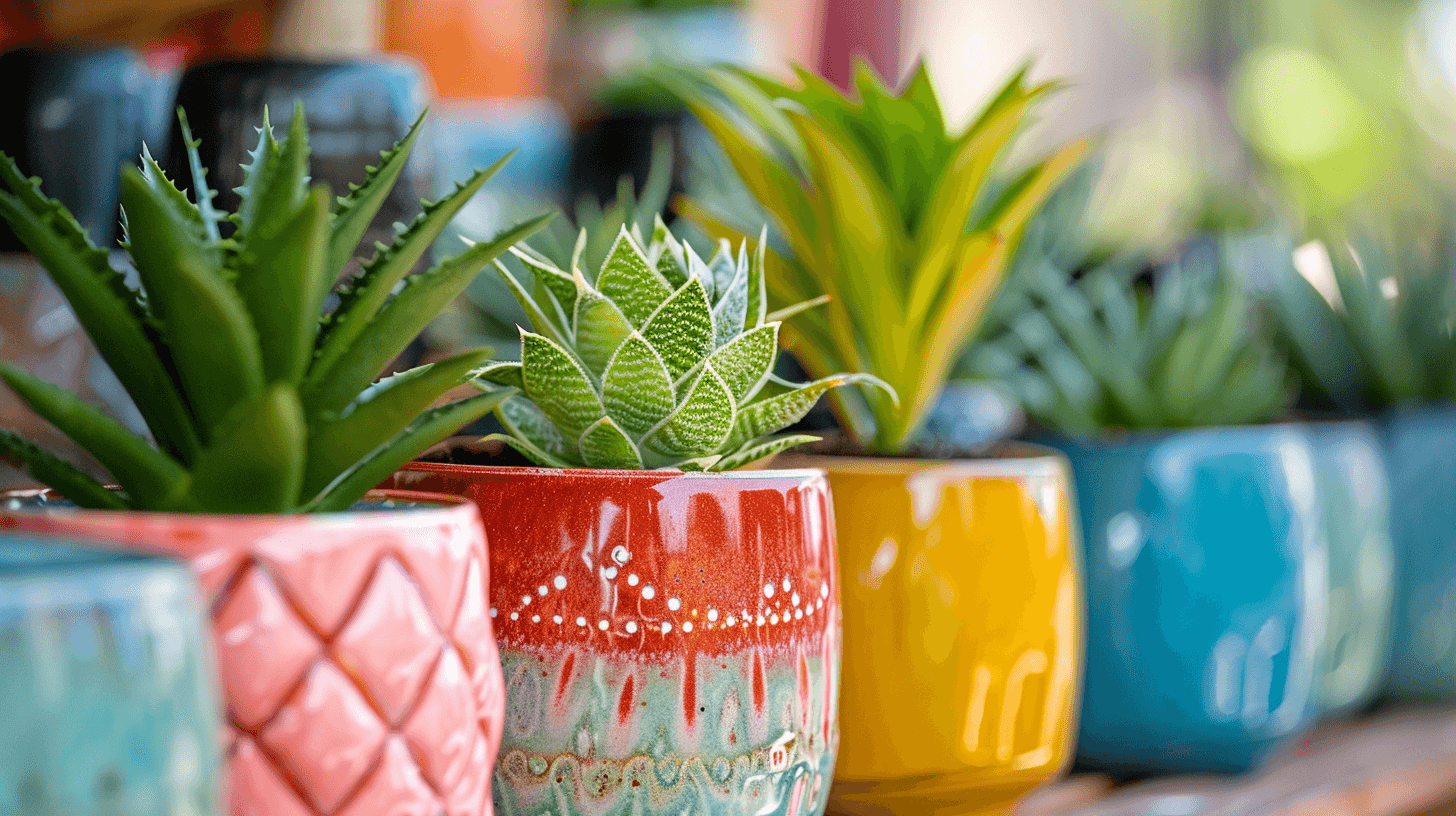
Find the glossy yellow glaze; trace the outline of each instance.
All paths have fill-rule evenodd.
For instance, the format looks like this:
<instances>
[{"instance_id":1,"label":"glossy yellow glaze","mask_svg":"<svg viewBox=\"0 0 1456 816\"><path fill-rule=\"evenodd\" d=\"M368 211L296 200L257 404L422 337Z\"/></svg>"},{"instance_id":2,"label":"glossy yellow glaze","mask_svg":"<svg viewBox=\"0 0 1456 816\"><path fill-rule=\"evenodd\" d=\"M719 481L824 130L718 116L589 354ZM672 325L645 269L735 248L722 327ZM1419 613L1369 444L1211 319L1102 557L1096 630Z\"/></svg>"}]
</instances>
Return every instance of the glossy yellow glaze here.
<instances>
[{"instance_id":1,"label":"glossy yellow glaze","mask_svg":"<svg viewBox=\"0 0 1456 816\"><path fill-rule=\"evenodd\" d=\"M796 456L792 463L826 469L832 487L840 552L844 637L840 751L830 811L861 814L995 813L1005 810L1031 789L1062 772L1072 752L1082 666L1083 602L1077 559L1079 550L1066 463L1057 455L1036 447L1026 457L948 462Z\"/></svg>"}]
</instances>

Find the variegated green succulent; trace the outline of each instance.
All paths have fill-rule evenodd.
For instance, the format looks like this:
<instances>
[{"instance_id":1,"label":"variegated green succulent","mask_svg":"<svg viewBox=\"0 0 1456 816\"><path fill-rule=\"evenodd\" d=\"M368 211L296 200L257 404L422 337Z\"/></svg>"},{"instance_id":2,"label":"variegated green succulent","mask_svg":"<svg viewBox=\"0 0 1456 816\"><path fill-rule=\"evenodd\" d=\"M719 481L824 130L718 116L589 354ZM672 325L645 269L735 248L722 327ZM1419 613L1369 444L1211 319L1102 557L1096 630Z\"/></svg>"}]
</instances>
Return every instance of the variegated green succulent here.
<instances>
[{"instance_id":1,"label":"variegated green succulent","mask_svg":"<svg viewBox=\"0 0 1456 816\"><path fill-rule=\"evenodd\" d=\"M594 282L588 282L578 266L586 235L582 233L570 274L535 252L512 250L537 278L533 291L528 291L502 263L496 268L529 316L535 331L521 330L521 361L496 363L481 374L481 388L511 386L523 392L498 405L495 413L509 433L497 437L541 465L560 467L734 469L817 437L801 435L770 436L801 418L822 394L837 385L858 382L889 389L869 374L837 374L806 384L787 383L770 374L778 352L779 319L818 303L812 300L769 314L764 282L764 240L750 253L745 240L735 254L725 240L708 262L677 240L658 218L650 242L644 248L641 236L622 228Z\"/></svg>"}]
</instances>

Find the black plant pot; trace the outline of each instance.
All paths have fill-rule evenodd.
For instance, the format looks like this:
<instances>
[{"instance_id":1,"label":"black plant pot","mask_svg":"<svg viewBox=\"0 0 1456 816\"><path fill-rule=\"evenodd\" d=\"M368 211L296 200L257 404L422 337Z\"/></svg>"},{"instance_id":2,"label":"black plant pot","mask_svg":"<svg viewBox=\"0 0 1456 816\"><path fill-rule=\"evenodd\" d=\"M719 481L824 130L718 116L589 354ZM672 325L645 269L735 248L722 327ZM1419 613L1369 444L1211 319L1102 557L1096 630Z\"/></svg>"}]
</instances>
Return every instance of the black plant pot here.
<instances>
[{"instance_id":1,"label":"black plant pot","mask_svg":"<svg viewBox=\"0 0 1456 816\"><path fill-rule=\"evenodd\" d=\"M15 158L24 174L42 177L44 193L63 202L99 246L111 246L117 234L120 164L135 160L148 133L148 105L156 78L136 52L125 48L25 49L0 54L0 140L0 149ZM0 253L25 249L7 226L0 222Z\"/></svg>"},{"instance_id":2,"label":"black plant pot","mask_svg":"<svg viewBox=\"0 0 1456 816\"><path fill-rule=\"evenodd\" d=\"M391 57L365 60L315 62L269 59L229 60L207 63L188 70L181 80L176 100L186 113L195 138L200 139L200 157L219 206L234 210L239 199L235 189L243 184L242 165L249 162L248 152L254 149L266 106L275 132L281 140L291 122L295 100L303 103L310 134L312 181L327 183L338 195L364 180L366 166L378 165L379 154L404 136L427 103L430 88L423 72L411 61ZM403 175L381 209L364 241L389 240L394 222L410 220L419 209L419 199L430 191L428 138L421 137ZM190 178L179 128L174 129L167 165L168 173L184 185Z\"/></svg>"}]
</instances>

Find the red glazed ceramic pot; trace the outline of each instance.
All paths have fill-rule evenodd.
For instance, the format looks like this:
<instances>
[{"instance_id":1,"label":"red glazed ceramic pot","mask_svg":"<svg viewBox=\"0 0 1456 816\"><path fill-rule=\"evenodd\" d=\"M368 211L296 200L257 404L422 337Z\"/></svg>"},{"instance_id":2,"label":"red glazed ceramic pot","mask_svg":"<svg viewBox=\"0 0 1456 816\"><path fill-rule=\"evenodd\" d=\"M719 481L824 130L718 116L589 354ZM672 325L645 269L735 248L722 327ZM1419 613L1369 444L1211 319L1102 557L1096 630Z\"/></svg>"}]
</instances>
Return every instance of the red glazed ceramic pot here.
<instances>
[{"instance_id":1,"label":"red glazed ceramic pot","mask_svg":"<svg viewBox=\"0 0 1456 816\"><path fill-rule=\"evenodd\" d=\"M137 546L188 558L208 595L228 721L228 789L232 816L377 816L384 814L479 816L491 813L490 773L496 758L503 712L502 676L486 599L488 575L484 539L475 506L459 499L398 491L372 493L354 513L238 516L80 510L43 506L44 492L8 493L9 507L0 511L0 527Z\"/></svg>"},{"instance_id":2,"label":"red glazed ceramic pot","mask_svg":"<svg viewBox=\"0 0 1456 816\"><path fill-rule=\"evenodd\" d=\"M797 816L823 813L836 754L841 628L836 552L827 483L821 471L767 471L718 474L488 467L418 463L395 475L394 486L465 495L478 503L492 546L490 613L496 624L507 683L505 733L493 791L501 814L700 814Z\"/></svg>"}]
</instances>

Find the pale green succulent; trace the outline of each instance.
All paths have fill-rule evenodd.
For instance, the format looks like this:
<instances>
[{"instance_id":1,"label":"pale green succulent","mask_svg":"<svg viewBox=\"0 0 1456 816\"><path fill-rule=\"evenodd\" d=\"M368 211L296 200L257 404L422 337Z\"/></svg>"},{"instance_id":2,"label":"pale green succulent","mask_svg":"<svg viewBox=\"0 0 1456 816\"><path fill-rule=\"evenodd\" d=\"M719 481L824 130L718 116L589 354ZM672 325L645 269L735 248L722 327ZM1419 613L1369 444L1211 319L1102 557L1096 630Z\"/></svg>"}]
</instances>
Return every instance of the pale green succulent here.
<instances>
[{"instance_id":1,"label":"pale green succulent","mask_svg":"<svg viewBox=\"0 0 1456 816\"><path fill-rule=\"evenodd\" d=\"M1027 413L1046 427L1074 436L1095 436L1107 429L1143 429L1256 423L1266 421L1288 405L1292 394L1289 368L1260 323L1258 303L1245 284L1250 263L1261 262L1228 236L1195 240L1171 263L1158 265L1138 252L1126 253L1098 265L1090 260L1082 225L1094 175L1092 167L1071 177L1028 228L1005 289L991 311L984 336L964 355L962 373L1003 382L1017 395Z\"/></svg>"},{"instance_id":2,"label":"pale green succulent","mask_svg":"<svg viewBox=\"0 0 1456 816\"><path fill-rule=\"evenodd\" d=\"M804 385L785 382L770 374L778 352L779 319L819 302L808 301L770 315L764 285L764 240L751 255L745 240L735 254L725 240L707 263L672 236L659 218L646 248L640 236L622 228L594 282L588 282L577 264L587 236L583 233L569 274L536 252L512 250L537 278L531 293L499 261L496 268L530 318L534 331L521 330L521 362L498 362L481 373L480 387L510 386L522 392L498 405L495 413L508 433L495 436L539 464L552 467L734 469L817 437L801 435L770 436L801 418L826 390L856 381L888 389L879 380L864 374L835 374Z\"/></svg>"}]
</instances>

